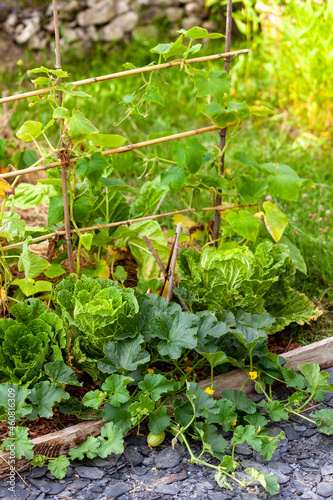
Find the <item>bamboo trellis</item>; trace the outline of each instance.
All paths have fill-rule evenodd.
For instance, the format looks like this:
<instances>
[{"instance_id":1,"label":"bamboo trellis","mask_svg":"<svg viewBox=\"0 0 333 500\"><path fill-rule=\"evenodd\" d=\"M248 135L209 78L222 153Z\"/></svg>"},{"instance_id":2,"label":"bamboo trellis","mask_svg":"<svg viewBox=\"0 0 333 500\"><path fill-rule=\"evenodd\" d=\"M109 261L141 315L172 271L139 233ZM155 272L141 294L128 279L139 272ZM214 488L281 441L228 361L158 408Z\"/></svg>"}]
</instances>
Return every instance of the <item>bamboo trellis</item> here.
<instances>
[{"instance_id":1,"label":"bamboo trellis","mask_svg":"<svg viewBox=\"0 0 333 500\"><path fill-rule=\"evenodd\" d=\"M225 53L216 54L179 61L175 61L128 70L111 74L94 77L78 81L72 82L75 87L138 74L191 64L221 59L225 59L225 69L228 73L230 60L239 55L246 54L250 51L246 49L235 51L230 51L231 41L232 0L227 1L227 25L226 30ZM223 136L225 141L225 129L221 130L218 126L213 125L203 128L177 133L172 135L108 150L101 152L103 156L124 153L148 146L208 132L220 130L220 149L223 144ZM80 228L82 232L131 224L137 222L159 219L186 213L197 212L193 207L187 209L117 222ZM0 175L0 179L20 176L28 173L35 172L57 167L62 167L62 172L80 158L70 158L65 166L64 160L34 167L4 173ZM20 94L0 98L0 104L3 104L24 99L47 94L51 92L50 87ZM234 209L253 205L221 206L221 197L217 196L217 206L202 208L202 211L215 211L214 236L218 231L218 226L221 211ZM37 243L52 238L77 233L76 229L69 229L69 212L65 218L65 230L61 230L35 238L30 243ZM60 54L57 0L52 0L55 25L56 51L56 66L60 68ZM20 242L10 245L4 246L3 251L21 247L25 242ZM69 261L72 261L71 241L66 238ZM224 156L222 151L220 171L223 175Z\"/></svg>"}]
</instances>

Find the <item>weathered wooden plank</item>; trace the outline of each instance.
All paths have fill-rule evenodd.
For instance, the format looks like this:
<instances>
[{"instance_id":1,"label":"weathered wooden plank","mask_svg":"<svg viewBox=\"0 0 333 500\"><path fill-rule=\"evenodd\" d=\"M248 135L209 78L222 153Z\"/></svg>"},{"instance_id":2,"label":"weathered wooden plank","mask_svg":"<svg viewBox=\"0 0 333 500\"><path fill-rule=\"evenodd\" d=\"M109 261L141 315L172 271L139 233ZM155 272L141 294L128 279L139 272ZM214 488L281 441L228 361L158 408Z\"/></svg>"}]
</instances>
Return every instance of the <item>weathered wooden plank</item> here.
<instances>
[{"instance_id":1,"label":"weathered wooden plank","mask_svg":"<svg viewBox=\"0 0 333 500\"><path fill-rule=\"evenodd\" d=\"M34 449L35 455L40 454L50 457L56 457L67 453L71 448L75 448L89 436L99 436L101 427L106 423L101 419L96 421L85 421L70 427L33 439ZM0 451L0 479L7 477L9 471L9 467L4 459L8 461L9 457L9 452ZM22 459L16 459L15 468L19 473L29 468L30 461L24 458Z\"/></svg>"},{"instance_id":2,"label":"weathered wooden plank","mask_svg":"<svg viewBox=\"0 0 333 500\"><path fill-rule=\"evenodd\" d=\"M333 366L333 336L306 346L297 348L281 355L286 359L285 367L293 367L296 371L299 365L311 362L312 363L318 363L322 369ZM245 373L241 370L233 370L233 371L214 377L214 388L215 392L214 396L218 397L221 392L227 389L233 389L240 390L242 387L247 377ZM254 388L254 381L248 381L242 391L247 394L253 392ZM211 380L209 379L199 382L199 386L205 389L211 386Z\"/></svg>"},{"instance_id":3,"label":"weathered wooden plank","mask_svg":"<svg viewBox=\"0 0 333 500\"><path fill-rule=\"evenodd\" d=\"M322 369L332 367L333 365L333 337L329 337L320 341L310 344L306 346L300 347L283 354L283 356L286 360L286 367L292 367L296 370L299 365L307 363L318 363Z\"/></svg>"}]
</instances>

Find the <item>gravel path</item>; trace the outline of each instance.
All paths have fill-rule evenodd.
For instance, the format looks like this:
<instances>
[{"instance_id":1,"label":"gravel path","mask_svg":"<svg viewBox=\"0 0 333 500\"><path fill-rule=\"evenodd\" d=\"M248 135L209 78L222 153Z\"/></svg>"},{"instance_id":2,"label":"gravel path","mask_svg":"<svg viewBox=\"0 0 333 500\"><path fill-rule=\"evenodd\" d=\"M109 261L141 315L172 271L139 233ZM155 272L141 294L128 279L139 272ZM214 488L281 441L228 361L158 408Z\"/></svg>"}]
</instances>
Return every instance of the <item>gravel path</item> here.
<instances>
[{"instance_id":1,"label":"gravel path","mask_svg":"<svg viewBox=\"0 0 333 500\"><path fill-rule=\"evenodd\" d=\"M276 435L283 428L286 438L280 442L271 462L263 462L258 454L245 445L236 449L238 457L241 461L244 468L253 467L258 468L264 472L272 472L277 476L281 493L271 498L260 486L253 485L246 490L236 487L233 492L221 489L214 480L214 470L190 464L186 450L181 445L171 448L171 437L153 451L148 448L145 438L134 436L127 437L125 452L120 456L111 455L108 459L97 458L89 461L73 462L64 480L54 480L45 467L35 469L30 473L22 474L30 485L26 487L21 481L17 481L15 493L8 491L6 481L0 482L0 498L7 500L144 500L171 499L216 500L232 499L236 500L275 499L281 498L291 500L297 498L313 500L333 499L333 436L327 436L318 432L312 424L299 417L295 417L287 422L272 423L270 427L270 435ZM325 401L315 409L333 408L333 394L326 394ZM331 378L333 382L333 369L330 369Z\"/></svg>"}]
</instances>

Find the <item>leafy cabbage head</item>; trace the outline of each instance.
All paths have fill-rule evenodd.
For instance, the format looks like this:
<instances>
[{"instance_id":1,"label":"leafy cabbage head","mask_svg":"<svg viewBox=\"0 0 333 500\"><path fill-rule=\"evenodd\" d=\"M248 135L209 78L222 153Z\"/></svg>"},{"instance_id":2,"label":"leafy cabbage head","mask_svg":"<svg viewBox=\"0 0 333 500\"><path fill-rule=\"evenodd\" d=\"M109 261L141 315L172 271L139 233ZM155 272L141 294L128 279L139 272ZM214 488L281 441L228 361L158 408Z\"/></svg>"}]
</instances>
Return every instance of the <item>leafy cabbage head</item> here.
<instances>
[{"instance_id":1,"label":"leafy cabbage head","mask_svg":"<svg viewBox=\"0 0 333 500\"><path fill-rule=\"evenodd\" d=\"M98 379L99 371L96 364L104 355L103 349L106 344L113 340L118 327L118 323L122 317L131 318L138 312L139 306L133 290L120 287L113 281L108 279L94 279L83 276L79 281L73 275L59 282L55 289L55 300L58 306L58 311L62 316L65 326L72 339L72 348L71 353L74 358L74 362L83 370L90 374L94 379Z\"/></svg>"},{"instance_id":2,"label":"leafy cabbage head","mask_svg":"<svg viewBox=\"0 0 333 500\"><path fill-rule=\"evenodd\" d=\"M11 313L14 318L0 319L0 382L13 382L25 387L33 386L38 380L44 376L43 367L45 363L63 359L62 350L66 348L67 340L65 331L61 320L57 314L47 309L43 302L38 299L32 298L24 302L15 304L11 309Z\"/></svg>"},{"instance_id":3,"label":"leafy cabbage head","mask_svg":"<svg viewBox=\"0 0 333 500\"><path fill-rule=\"evenodd\" d=\"M318 316L319 312L305 295L301 294L293 289L296 269L294 264L289 255L289 248L282 244L274 244L269 241L264 241L257 246L253 253L247 246L237 246L224 250L223 246L219 248L205 247L201 254L193 249L187 249L181 252L179 258L179 265L181 278L180 287L188 289L195 297L194 310L204 310L219 311L238 307L248 312L255 313L262 313L269 312L276 320L270 329L271 332L281 330L290 323L295 321L302 324Z\"/></svg>"}]
</instances>

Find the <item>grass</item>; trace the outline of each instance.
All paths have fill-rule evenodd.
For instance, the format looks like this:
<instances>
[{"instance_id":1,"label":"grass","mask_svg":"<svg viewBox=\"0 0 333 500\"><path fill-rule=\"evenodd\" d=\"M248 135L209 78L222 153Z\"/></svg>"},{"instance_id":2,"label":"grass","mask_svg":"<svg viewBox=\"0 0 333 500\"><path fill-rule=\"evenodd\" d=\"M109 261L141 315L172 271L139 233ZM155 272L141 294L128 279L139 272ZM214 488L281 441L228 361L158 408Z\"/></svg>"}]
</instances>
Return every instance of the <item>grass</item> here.
<instances>
[{"instance_id":1,"label":"grass","mask_svg":"<svg viewBox=\"0 0 333 500\"><path fill-rule=\"evenodd\" d=\"M249 104L268 104L277 111L272 118L246 120L230 143L226 156L226 166L232 168L233 154L240 149L248 151L249 155L260 162L270 161L288 164L302 176L312 178L315 182L315 188L302 192L298 202L282 206L290 221L286 234L301 251L307 264L308 275L297 273L297 288L323 307L326 313L314 325L292 328L289 334L297 341L308 342L333 334L329 324L332 315L333 281L333 265L331 257L333 249L333 210L331 204L333 178L331 156L326 132L327 122L320 117L316 126L309 131L309 121L304 120L288 90L289 81L295 79L294 91L303 97L308 87L303 75L291 67L282 72L282 63L268 61L269 51L274 49L273 44L263 50L262 41L258 36L253 43L254 52L251 58L251 69L248 82L244 81L246 69L245 55L233 62L232 79L235 94L238 99L246 98ZM122 98L142 85L142 78L138 76L98 83L83 89L93 95L91 99L78 99L69 103L75 105L104 133L120 133L128 138L129 143L147 139L153 134L160 134L165 131L173 133L207 125L204 118L193 104L196 92L188 90L188 75L176 68L163 71L164 82L154 73L155 82L165 89L167 103L165 107L154 106L147 117L137 116L121 121L125 114L125 108L121 103ZM63 68L70 70L73 80L120 71L124 62L131 61L137 66L145 65L152 59L148 49L158 42L145 40L140 34L129 46L122 45L110 46L110 52L100 45L92 55L69 52L63 55ZM115 175L121 178L130 178L132 183L138 186L142 184L141 176L145 171L145 180L153 178L156 172L147 173L144 166L149 154L170 158L172 145L168 144L148 150L141 150L140 155L134 152L114 156ZM27 119L38 119L46 123L49 119L49 112L45 106L28 108L26 102L22 101L16 104L11 120L14 131ZM221 52L221 45L217 42L213 42L203 48L203 54ZM205 145L218 143L218 134L206 134L201 137ZM174 209L176 199L171 198L163 203L163 210ZM213 69L222 69L223 61L208 64ZM27 88L27 78L22 75L22 87ZM289 78L278 92L281 79ZM45 54L44 64L49 64L49 55ZM168 42L171 38L166 35L162 41ZM241 41L236 48L244 47ZM276 46L274 58L278 59ZM316 29L316 38L321 34ZM325 101L319 100L318 107Z\"/></svg>"}]
</instances>

